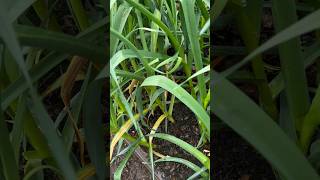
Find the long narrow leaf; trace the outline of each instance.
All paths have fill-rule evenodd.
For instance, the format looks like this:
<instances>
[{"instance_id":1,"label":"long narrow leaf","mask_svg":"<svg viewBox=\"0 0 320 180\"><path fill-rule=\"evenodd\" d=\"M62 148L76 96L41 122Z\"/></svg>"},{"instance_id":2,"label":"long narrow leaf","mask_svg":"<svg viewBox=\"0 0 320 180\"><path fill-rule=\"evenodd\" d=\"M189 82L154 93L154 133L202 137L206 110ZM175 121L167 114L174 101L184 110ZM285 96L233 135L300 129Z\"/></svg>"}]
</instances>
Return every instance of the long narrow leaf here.
<instances>
[{"instance_id":1,"label":"long narrow leaf","mask_svg":"<svg viewBox=\"0 0 320 180\"><path fill-rule=\"evenodd\" d=\"M197 101L185 90L177 84L169 79L163 76L157 75L149 77L145 79L141 86L158 86L168 91L175 96L194 112L200 120L204 125L205 126L210 138L210 119L207 113Z\"/></svg>"},{"instance_id":2,"label":"long narrow leaf","mask_svg":"<svg viewBox=\"0 0 320 180\"><path fill-rule=\"evenodd\" d=\"M166 140L177 145L188 152L194 156L208 169L210 169L210 159L206 156L200 151L191 145L180 139L174 136L167 134L159 133L158 133L151 135L151 136Z\"/></svg>"},{"instance_id":3,"label":"long narrow leaf","mask_svg":"<svg viewBox=\"0 0 320 180\"><path fill-rule=\"evenodd\" d=\"M217 73L213 73L213 82L217 82L216 79L220 80L219 82L214 84L213 96L215 100L213 102L213 112L226 123L250 143L282 174L288 179L292 180L311 179L315 180L320 179L317 174L292 140L288 138L286 134L280 129L276 123L251 100L236 87Z\"/></svg>"},{"instance_id":4,"label":"long narrow leaf","mask_svg":"<svg viewBox=\"0 0 320 180\"><path fill-rule=\"evenodd\" d=\"M230 68L222 74L224 77L229 75L244 65L253 58L259 54L273 47L289 40L293 38L298 36L316 29L320 27L320 22L316 20L320 19L320 10L317 10L294 24L283 30L267 41L258 48L256 49L252 52L240 62ZM219 79L215 80L219 82Z\"/></svg>"},{"instance_id":5,"label":"long narrow leaf","mask_svg":"<svg viewBox=\"0 0 320 180\"><path fill-rule=\"evenodd\" d=\"M0 149L0 158L2 166L3 173L6 179L9 180L18 180L19 178L18 165L17 167L15 155L13 150L12 145L10 142L10 139L8 130L6 126L5 120L3 114L2 108L0 108L0 140L1 144Z\"/></svg>"}]
</instances>

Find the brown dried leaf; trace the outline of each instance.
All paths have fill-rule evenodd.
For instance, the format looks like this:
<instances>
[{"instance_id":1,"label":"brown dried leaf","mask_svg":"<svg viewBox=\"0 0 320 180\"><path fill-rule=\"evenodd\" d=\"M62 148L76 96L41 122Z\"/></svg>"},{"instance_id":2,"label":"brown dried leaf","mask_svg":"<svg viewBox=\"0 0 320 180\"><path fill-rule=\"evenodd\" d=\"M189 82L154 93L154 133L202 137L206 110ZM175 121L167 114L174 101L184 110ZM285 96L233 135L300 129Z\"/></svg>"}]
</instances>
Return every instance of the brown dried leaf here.
<instances>
[{"instance_id":1,"label":"brown dried leaf","mask_svg":"<svg viewBox=\"0 0 320 180\"><path fill-rule=\"evenodd\" d=\"M61 87L61 92L60 94L64 104L67 107L69 107L70 103L71 96L71 92L73 88L77 76L81 70L83 66L87 61L88 60L79 56L74 56L71 61L65 74Z\"/></svg>"}]
</instances>

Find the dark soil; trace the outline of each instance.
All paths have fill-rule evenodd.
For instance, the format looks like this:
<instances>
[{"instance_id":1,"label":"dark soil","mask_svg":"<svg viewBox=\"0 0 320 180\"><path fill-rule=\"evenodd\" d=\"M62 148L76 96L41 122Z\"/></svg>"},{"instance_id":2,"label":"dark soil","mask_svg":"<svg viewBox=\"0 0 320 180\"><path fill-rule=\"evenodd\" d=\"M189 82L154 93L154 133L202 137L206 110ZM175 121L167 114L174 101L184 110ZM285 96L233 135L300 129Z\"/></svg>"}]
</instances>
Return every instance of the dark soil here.
<instances>
[{"instance_id":1,"label":"dark soil","mask_svg":"<svg viewBox=\"0 0 320 180\"><path fill-rule=\"evenodd\" d=\"M223 128L218 131L214 131L213 149L214 153L213 166L213 179L216 180L276 180L275 176L271 167L268 163L254 148L238 135L229 128Z\"/></svg>"},{"instance_id":2,"label":"dark soil","mask_svg":"<svg viewBox=\"0 0 320 180\"><path fill-rule=\"evenodd\" d=\"M127 163L122 173L122 174L121 178L127 180L138 180L136 179L143 180L147 180L152 179L150 172L148 170L144 164L142 164L142 161L134 154L133 154ZM113 179L114 172L115 172L118 166L123 159L125 157L120 157L111 164L110 169L110 179Z\"/></svg>"},{"instance_id":3,"label":"dark soil","mask_svg":"<svg viewBox=\"0 0 320 180\"><path fill-rule=\"evenodd\" d=\"M199 126L196 119L194 115L187 107L182 104L176 104L174 107L173 116L175 123L168 122L168 131L167 133L181 139L194 146L196 146L199 141L200 137L200 131ZM155 171L162 175L162 179L169 180L179 180L186 179L195 172L182 164L171 162L161 162L156 164L155 165ZM179 147L169 142L163 140L155 139L152 141L158 146L154 150L164 155L167 155L175 157L179 157L188 160L201 167L200 161L198 161L191 155ZM125 168L122 177L125 177L125 179L151 179L150 173L146 167L142 163L140 159L135 156L132 156ZM111 176L113 175L115 168L121 160L117 160L116 162L111 165ZM161 114L155 113L154 119L149 121L149 126L152 126L157 118ZM165 123L163 122L158 129L158 132L165 133ZM207 144L200 148L201 151L206 150L210 150L209 144Z\"/></svg>"},{"instance_id":4,"label":"dark soil","mask_svg":"<svg viewBox=\"0 0 320 180\"><path fill-rule=\"evenodd\" d=\"M182 104L176 104L174 107L173 117L175 120L175 124L168 122L168 134L173 135L196 147L200 139L201 134L197 120L192 112L188 108ZM161 164L157 164L156 167L157 170L162 170L164 174L164 179L186 179L195 172L182 164L170 162L162 162ZM156 139L154 144L157 144L159 148L156 149L156 151L162 154L171 156L176 157L183 158L192 162L201 167L200 163L196 158L185 151L178 146L171 143L167 141ZM165 132L165 124L163 123L159 128L159 132ZM203 152L203 149L210 150L209 144L204 146L199 149Z\"/></svg>"}]
</instances>

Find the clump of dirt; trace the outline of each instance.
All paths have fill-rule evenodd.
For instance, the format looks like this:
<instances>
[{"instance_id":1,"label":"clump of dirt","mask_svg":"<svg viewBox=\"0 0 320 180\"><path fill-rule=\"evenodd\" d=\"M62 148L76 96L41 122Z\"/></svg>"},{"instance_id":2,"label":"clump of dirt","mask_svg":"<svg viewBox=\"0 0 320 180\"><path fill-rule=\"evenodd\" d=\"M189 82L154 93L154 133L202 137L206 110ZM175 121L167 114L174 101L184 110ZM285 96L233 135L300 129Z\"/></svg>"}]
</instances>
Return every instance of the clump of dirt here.
<instances>
[{"instance_id":1,"label":"clump of dirt","mask_svg":"<svg viewBox=\"0 0 320 180\"><path fill-rule=\"evenodd\" d=\"M199 128L198 122L193 113L185 105L181 104L176 104L174 107L173 116L175 123L168 122L168 128L166 133L165 131L165 121L160 125L157 132L160 133L165 133L169 134L181 139L186 142L196 147L198 143L201 136L201 132ZM155 170L159 175L163 179L172 179L177 180L182 179L186 179L195 172L182 164L173 162L160 162L155 164ZM187 160L201 167L201 163L194 157L190 154L182 149L178 146L174 144L160 139L154 138L153 142L156 146L155 151L164 155L168 155L174 157L179 157ZM122 177L125 177L125 179L151 179L150 172L137 156L133 155L129 160L128 163L123 171ZM114 162L111 166L110 171L112 177L113 175L115 170L121 161L122 157ZM151 128L154 123L161 114L157 110L148 124ZM201 147L199 151L207 150L211 150L208 143ZM148 150L142 148L147 154ZM155 160L159 158L154 156ZM113 177L109 178L113 179Z\"/></svg>"},{"instance_id":2,"label":"clump of dirt","mask_svg":"<svg viewBox=\"0 0 320 180\"><path fill-rule=\"evenodd\" d=\"M223 128L218 131L214 131L213 149L214 153L213 174L213 179L218 180L237 180L241 179L260 180L276 180L272 168L264 158L249 144L232 130L228 128Z\"/></svg>"},{"instance_id":3,"label":"clump of dirt","mask_svg":"<svg viewBox=\"0 0 320 180\"><path fill-rule=\"evenodd\" d=\"M196 147L201 137L201 130L199 129L199 125L197 120L193 112L184 105L179 103L174 106L173 116L175 123L168 122L168 129L167 133L176 137L190 144L195 147ZM200 162L193 156L178 146L165 140L155 139L154 142L157 146L156 151L164 155L168 155L170 156L182 158L192 162L200 167L202 167ZM194 171L184 165L179 163L169 162L162 162L156 165L156 170L162 170L166 179L185 179L192 175ZM165 123L162 123L160 127L158 132L165 133ZM200 151L207 150L211 150L208 144L200 148Z\"/></svg>"},{"instance_id":4,"label":"clump of dirt","mask_svg":"<svg viewBox=\"0 0 320 180\"><path fill-rule=\"evenodd\" d=\"M152 179L150 172L148 170L141 160L134 154L133 154L127 163L124 169L123 170L121 177L121 179L132 180L138 180L136 179L143 180L147 180ZM121 162L124 158L123 156L114 161L110 166L110 170L111 174L110 179L114 179L113 178L114 173Z\"/></svg>"}]
</instances>

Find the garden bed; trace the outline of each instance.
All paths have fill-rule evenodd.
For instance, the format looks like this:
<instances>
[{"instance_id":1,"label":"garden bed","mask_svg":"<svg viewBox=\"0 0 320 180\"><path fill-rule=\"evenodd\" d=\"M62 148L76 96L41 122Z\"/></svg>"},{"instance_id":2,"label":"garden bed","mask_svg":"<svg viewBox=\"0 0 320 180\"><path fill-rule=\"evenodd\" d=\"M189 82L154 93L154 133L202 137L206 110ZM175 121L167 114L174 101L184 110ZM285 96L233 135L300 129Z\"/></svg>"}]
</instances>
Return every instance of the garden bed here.
<instances>
[{"instance_id":1,"label":"garden bed","mask_svg":"<svg viewBox=\"0 0 320 180\"><path fill-rule=\"evenodd\" d=\"M168 122L168 134L173 135L181 139L194 146L196 146L199 141L200 137L200 130L198 125L197 120L192 112L184 105L179 103L174 106L173 117L175 119L175 123ZM160 162L155 164L155 170L157 174L161 175L162 179L185 179L192 175L195 172L182 164L173 162ZM151 174L146 165L142 165L149 162L143 162L135 153L130 159L126 165L125 169L123 170L122 177L127 180L142 179L151 179ZM154 139L154 144L158 147L153 149L163 155L166 155L183 158L192 162L197 165L201 165L194 157L179 147L167 141L156 139ZM117 160L111 164L111 174L110 178L113 179L113 175L116 168L121 161L122 157ZM159 115L157 112L150 119L149 126L152 126ZM162 123L158 129L158 132L162 132L165 133L165 123ZM205 150L211 150L208 143L199 149L202 151ZM139 154L145 154L145 158L148 158L147 154L148 150L143 148L140 149L144 152Z\"/></svg>"},{"instance_id":2,"label":"garden bed","mask_svg":"<svg viewBox=\"0 0 320 180\"><path fill-rule=\"evenodd\" d=\"M254 148L238 135L229 128L223 128L214 132L213 150L214 154L213 167L213 179L216 180L275 180L274 172L269 164Z\"/></svg>"}]
</instances>

